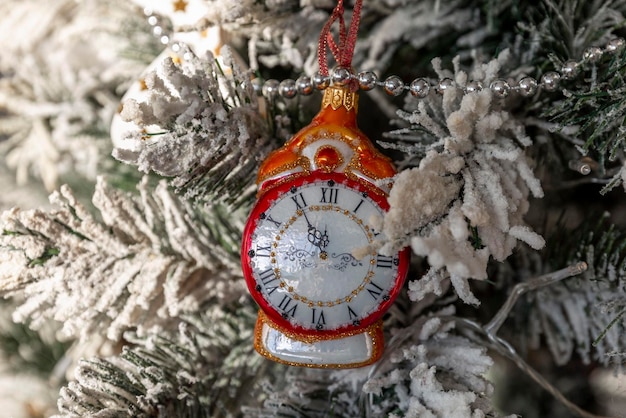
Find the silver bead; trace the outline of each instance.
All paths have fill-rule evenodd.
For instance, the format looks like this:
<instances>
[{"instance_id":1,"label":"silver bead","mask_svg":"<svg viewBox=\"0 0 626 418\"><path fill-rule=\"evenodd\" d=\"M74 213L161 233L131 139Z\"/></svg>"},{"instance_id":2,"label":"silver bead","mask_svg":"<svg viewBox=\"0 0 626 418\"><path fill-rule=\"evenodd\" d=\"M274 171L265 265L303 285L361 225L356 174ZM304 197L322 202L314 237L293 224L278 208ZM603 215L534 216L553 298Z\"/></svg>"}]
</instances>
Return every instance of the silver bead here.
<instances>
[{"instance_id":1,"label":"silver bead","mask_svg":"<svg viewBox=\"0 0 626 418\"><path fill-rule=\"evenodd\" d=\"M314 87L318 89L319 90L323 90L327 88L329 86L330 82L330 77L328 76L322 75L322 74L318 72L318 73L314 74L311 80Z\"/></svg>"},{"instance_id":2,"label":"silver bead","mask_svg":"<svg viewBox=\"0 0 626 418\"><path fill-rule=\"evenodd\" d=\"M504 98L508 96L510 92L511 88L509 84L506 80L502 79L497 79L492 81L489 87L495 96L499 98Z\"/></svg>"},{"instance_id":3,"label":"silver bead","mask_svg":"<svg viewBox=\"0 0 626 418\"><path fill-rule=\"evenodd\" d=\"M419 78L412 81L409 87L409 90L412 95L419 98L424 98L428 96L431 87L429 82L423 78Z\"/></svg>"},{"instance_id":4,"label":"silver bead","mask_svg":"<svg viewBox=\"0 0 626 418\"><path fill-rule=\"evenodd\" d=\"M153 27L152 32L154 36L160 36L163 32L163 31L162 27L157 25Z\"/></svg>"},{"instance_id":5,"label":"silver bead","mask_svg":"<svg viewBox=\"0 0 626 418\"><path fill-rule=\"evenodd\" d=\"M286 79L281 82L280 81L279 90L280 94L284 97L290 99L296 96L297 92L296 85L295 81L290 79Z\"/></svg>"},{"instance_id":6,"label":"silver bead","mask_svg":"<svg viewBox=\"0 0 626 418\"><path fill-rule=\"evenodd\" d=\"M618 51L623 48L626 44L626 41L622 38L616 38L612 39L608 42L606 47L606 51L610 52L614 52Z\"/></svg>"},{"instance_id":7,"label":"silver bead","mask_svg":"<svg viewBox=\"0 0 626 418\"><path fill-rule=\"evenodd\" d=\"M573 60L570 60L566 62L562 65L561 72L563 78L568 80L572 79L577 75L579 67L577 62Z\"/></svg>"},{"instance_id":8,"label":"silver bead","mask_svg":"<svg viewBox=\"0 0 626 418\"><path fill-rule=\"evenodd\" d=\"M360 89L366 91L372 90L376 86L377 78L376 74L371 71L363 71L358 74L357 77Z\"/></svg>"},{"instance_id":9,"label":"silver bead","mask_svg":"<svg viewBox=\"0 0 626 418\"><path fill-rule=\"evenodd\" d=\"M165 35L164 35L160 37L160 40L161 44L166 45L170 42L170 40L169 36Z\"/></svg>"},{"instance_id":10,"label":"silver bead","mask_svg":"<svg viewBox=\"0 0 626 418\"><path fill-rule=\"evenodd\" d=\"M601 48L597 47L591 47L586 49L583 53L583 59L590 62L594 63L599 61L602 57L603 52Z\"/></svg>"},{"instance_id":11,"label":"silver bead","mask_svg":"<svg viewBox=\"0 0 626 418\"><path fill-rule=\"evenodd\" d=\"M149 25L152 26L154 26L158 24L158 18L156 16L150 15L147 20Z\"/></svg>"},{"instance_id":12,"label":"silver bead","mask_svg":"<svg viewBox=\"0 0 626 418\"><path fill-rule=\"evenodd\" d=\"M272 79L270 79L265 81L262 88L262 92L264 96L268 97L272 97L276 96L279 92L279 84L278 80Z\"/></svg>"},{"instance_id":13,"label":"silver bead","mask_svg":"<svg viewBox=\"0 0 626 418\"><path fill-rule=\"evenodd\" d=\"M473 81L468 82L464 89L464 91L466 94L479 92L483 90L484 86L483 86L482 82L473 80Z\"/></svg>"},{"instance_id":14,"label":"silver bead","mask_svg":"<svg viewBox=\"0 0 626 418\"><path fill-rule=\"evenodd\" d=\"M344 86L348 84L352 79L352 75L351 71L347 68L343 67L337 67L332 71L331 78L332 83L340 86Z\"/></svg>"},{"instance_id":15,"label":"silver bead","mask_svg":"<svg viewBox=\"0 0 626 418\"><path fill-rule=\"evenodd\" d=\"M313 84L310 77L306 76L300 76L296 81L296 88L298 93L302 95L309 95L313 93Z\"/></svg>"},{"instance_id":16,"label":"silver bead","mask_svg":"<svg viewBox=\"0 0 626 418\"><path fill-rule=\"evenodd\" d=\"M452 79L448 78L442 78L438 83L436 87L436 91L440 94L444 94L444 91L454 87L454 82Z\"/></svg>"},{"instance_id":17,"label":"silver bead","mask_svg":"<svg viewBox=\"0 0 626 418\"><path fill-rule=\"evenodd\" d=\"M561 77L559 73L551 71L544 74L541 78L541 85L545 90L550 92L554 91L558 89Z\"/></svg>"},{"instance_id":18,"label":"silver bead","mask_svg":"<svg viewBox=\"0 0 626 418\"><path fill-rule=\"evenodd\" d=\"M385 79L383 83L383 88L385 92L389 95L394 96L398 96L403 93L404 87L404 82L398 76L392 75Z\"/></svg>"},{"instance_id":19,"label":"silver bead","mask_svg":"<svg viewBox=\"0 0 626 418\"><path fill-rule=\"evenodd\" d=\"M261 95L263 91L263 82L261 78L254 78L256 79L252 79L251 82L253 90L257 95Z\"/></svg>"},{"instance_id":20,"label":"silver bead","mask_svg":"<svg viewBox=\"0 0 626 418\"><path fill-rule=\"evenodd\" d=\"M518 91L521 96L528 97L533 95L537 92L538 85L537 81L531 77L525 77L518 81Z\"/></svg>"}]
</instances>

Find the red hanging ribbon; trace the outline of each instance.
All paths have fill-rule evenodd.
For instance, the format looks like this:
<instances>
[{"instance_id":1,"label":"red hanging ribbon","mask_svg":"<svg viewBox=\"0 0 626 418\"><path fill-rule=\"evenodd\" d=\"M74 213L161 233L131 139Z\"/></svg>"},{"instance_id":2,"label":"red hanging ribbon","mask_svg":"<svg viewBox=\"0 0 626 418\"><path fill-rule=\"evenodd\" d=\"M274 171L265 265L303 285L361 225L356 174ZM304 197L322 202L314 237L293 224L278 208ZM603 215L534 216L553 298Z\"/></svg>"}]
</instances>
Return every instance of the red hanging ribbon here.
<instances>
[{"instance_id":1,"label":"red hanging ribbon","mask_svg":"<svg viewBox=\"0 0 626 418\"><path fill-rule=\"evenodd\" d=\"M326 76L329 74L328 67L327 49L329 49L339 66L350 68L354 52L360 20L360 16L362 5L362 0L356 0L354 5L352 18L347 33L345 24L343 0L338 0L338 4L334 9L329 19L322 29L320 36L318 47L318 55L320 74ZM332 23L339 20L339 43L337 44L333 38L331 32Z\"/></svg>"}]
</instances>

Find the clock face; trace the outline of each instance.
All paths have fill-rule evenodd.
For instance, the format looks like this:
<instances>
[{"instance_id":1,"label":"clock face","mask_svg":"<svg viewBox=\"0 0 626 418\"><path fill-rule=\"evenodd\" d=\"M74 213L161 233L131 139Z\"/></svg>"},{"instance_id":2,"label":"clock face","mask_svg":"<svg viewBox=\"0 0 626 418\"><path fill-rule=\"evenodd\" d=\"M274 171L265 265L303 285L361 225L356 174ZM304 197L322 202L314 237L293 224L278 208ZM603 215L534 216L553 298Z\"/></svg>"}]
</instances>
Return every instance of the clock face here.
<instances>
[{"instance_id":1,"label":"clock face","mask_svg":"<svg viewBox=\"0 0 626 418\"><path fill-rule=\"evenodd\" d=\"M274 322L297 333L312 334L327 333L331 335L367 327L382 316L397 295L403 283L408 267L408 251L404 250L393 256L378 254L373 245L380 233L376 230L388 205L385 198L342 174L334 173L327 174L315 173L271 189L263 195L252 212L245 230L242 251L243 268L249 289L255 300Z\"/></svg>"}]
</instances>

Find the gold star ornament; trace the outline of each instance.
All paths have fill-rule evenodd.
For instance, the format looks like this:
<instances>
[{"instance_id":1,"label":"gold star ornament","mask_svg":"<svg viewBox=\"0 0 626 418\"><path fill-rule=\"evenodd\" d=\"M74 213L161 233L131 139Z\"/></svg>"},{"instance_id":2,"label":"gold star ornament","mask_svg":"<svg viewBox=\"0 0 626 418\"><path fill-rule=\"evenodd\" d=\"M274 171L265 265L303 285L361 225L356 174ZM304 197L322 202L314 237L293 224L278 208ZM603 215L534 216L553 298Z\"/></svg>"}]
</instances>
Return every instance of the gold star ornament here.
<instances>
[{"instance_id":1,"label":"gold star ornament","mask_svg":"<svg viewBox=\"0 0 626 418\"><path fill-rule=\"evenodd\" d=\"M173 4L174 12L185 12L188 4L188 2L184 0L177 0L172 3Z\"/></svg>"}]
</instances>

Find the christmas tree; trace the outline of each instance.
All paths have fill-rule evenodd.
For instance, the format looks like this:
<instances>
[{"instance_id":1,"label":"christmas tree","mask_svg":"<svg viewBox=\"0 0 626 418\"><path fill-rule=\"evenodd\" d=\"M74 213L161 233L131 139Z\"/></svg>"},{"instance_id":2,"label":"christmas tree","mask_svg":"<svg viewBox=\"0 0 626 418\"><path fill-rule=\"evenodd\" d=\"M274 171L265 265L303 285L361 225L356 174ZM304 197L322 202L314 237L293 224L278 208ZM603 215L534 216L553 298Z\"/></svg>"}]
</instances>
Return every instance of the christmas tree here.
<instances>
[{"instance_id":1,"label":"christmas tree","mask_svg":"<svg viewBox=\"0 0 626 418\"><path fill-rule=\"evenodd\" d=\"M626 167L624 119L626 115L626 1L463 1L367 0L361 1L309 0L228 1L224 0L48 0L4 0L0 6L0 145L1 155L0 236L0 404L7 417L193 417L367 417L624 416L626 397L619 389L626 346L626 221L623 216ZM386 344L382 357L370 366L344 369L295 367L267 360L255 351L253 341L258 308L247 289L240 252L246 220L257 197L257 173L264 159L312 121L326 87L348 83L359 91L358 126L396 166L386 214L379 220L377 250L388 255L408 246L412 256L406 283L383 319ZM347 38L355 42L349 69L337 65Z\"/></svg>"}]
</instances>

